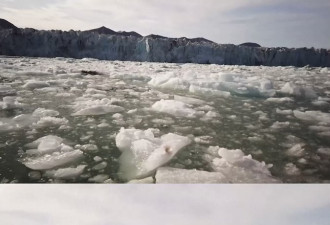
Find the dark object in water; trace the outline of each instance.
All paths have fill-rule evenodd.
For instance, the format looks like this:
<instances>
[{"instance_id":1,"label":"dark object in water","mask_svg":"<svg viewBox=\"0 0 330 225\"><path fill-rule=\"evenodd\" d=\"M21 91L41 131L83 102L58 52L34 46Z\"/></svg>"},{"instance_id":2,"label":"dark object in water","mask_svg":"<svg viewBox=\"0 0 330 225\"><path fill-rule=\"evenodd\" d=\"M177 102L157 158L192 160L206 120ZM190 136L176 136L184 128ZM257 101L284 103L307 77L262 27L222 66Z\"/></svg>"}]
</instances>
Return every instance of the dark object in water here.
<instances>
[{"instance_id":1,"label":"dark object in water","mask_svg":"<svg viewBox=\"0 0 330 225\"><path fill-rule=\"evenodd\" d=\"M96 71L92 71L82 70L81 73L83 75L102 75L102 73Z\"/></svg>"}]
</instances>

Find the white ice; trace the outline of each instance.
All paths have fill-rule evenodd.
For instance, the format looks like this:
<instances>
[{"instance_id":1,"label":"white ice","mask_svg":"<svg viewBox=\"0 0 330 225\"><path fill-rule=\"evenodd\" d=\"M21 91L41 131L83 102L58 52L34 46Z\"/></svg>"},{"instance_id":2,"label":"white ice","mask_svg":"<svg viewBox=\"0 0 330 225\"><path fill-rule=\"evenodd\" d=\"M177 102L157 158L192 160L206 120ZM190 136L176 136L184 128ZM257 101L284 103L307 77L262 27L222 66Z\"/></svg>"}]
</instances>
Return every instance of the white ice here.
<instances>
[{"instance_id":1,"label":"white ice","mask_svg":"<svg viewBox=\"0 0 330 225\"><path fill-rule=\"evenodd\" d=\"M174 100L165 100L161 99L163 100L158 101L153 104L151 108L155 111L166 113L173 115L177 117L196 117L196 116L201 113L197 111L192 108L192 106L180 101Z\"/></svg>"},{"instance_id":2,"label":"white ice","mask_svg":"<svg viewBox=\"0 0 330 225\"><path fill-rule=\"evenodd\" d=\"M62 138L55 136L49 135L38 139L31 143L26 146L33 149L27 150L27 155L22 161L24 165L33 170L46 170L67 165L67 164L75 162L83 157L83 153L79 150L75 150L71 147L63 143L64 140Z\"/></svg>"},{"instance_id":3,"label":"white ice","mask_svg":"<svg viewBox=\"0 0 330 225\"><path fill-rule=\"evenodd\" d=\"M120 157L120 167L119 174L122 179L128 180L145 177L154 172L154 170L170 161L182 148L190 144L191 140L186 137L171 133L163 135L160 138L154 137L154 133L150 130L126 129L122 128L116 137L116 146L122 151L122 155Z\"/></svg>"}]
</instances>

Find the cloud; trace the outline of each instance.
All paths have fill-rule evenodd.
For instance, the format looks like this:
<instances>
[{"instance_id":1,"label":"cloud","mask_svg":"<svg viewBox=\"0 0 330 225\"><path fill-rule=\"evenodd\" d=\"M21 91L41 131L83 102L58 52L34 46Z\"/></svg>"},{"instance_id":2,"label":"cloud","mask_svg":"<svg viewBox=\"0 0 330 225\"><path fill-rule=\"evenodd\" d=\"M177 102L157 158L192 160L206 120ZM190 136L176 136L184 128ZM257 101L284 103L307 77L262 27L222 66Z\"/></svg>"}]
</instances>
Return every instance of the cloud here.
<instances>
[{"instance_id":1,"label":"cloud","mask_svg":"<svg viewBox=\"0 0 330 225\"><path fill-rule=\"evenodd\" d=\"M330 29L327 23L330 19L330 4L328 0L309 1L305 0L254 0L250 1L240 0L207 0L203 1L181 0L174 1L162 0L132 0L128 1L114 0L65 0L47 1L35 0L27 1L20 0L16 1L3 1L0 5L1 16L21 27L34 27L40 29L68 29L85 30L95 28L103 25L115 30L137 31L143 35L147 35L153 33L173 37L204 37L220 43L230 43L239 44L246 41L254 41L266 46L311 47L329 47Z\"/></svg>"},{"instance_id":2,"label":"cloud","mask_svg":"<svg viewBox=\"0 0 330 225\"><path fill-rule=\"evenodd\" d=\"M140 224L151 225L159 223L169 225L189 224L193 225L202 224L214 225L219 224L233 225L272 224L296 224L292 221L297 220L301 221L303 216L307 221L314 221L318 216L323 215L323 219L318 220L320 225L326 224L325 214L318 213L320 209L328 209L330 204L330 185L5 185L0 187L0 196L4 204L0 204L1 219L3 224L16 224L24 219L36 225L41 224L54 224L58 225L69 224L89 225L94 224L112 224L119 225Z\"/></svg>"}]
</instances>

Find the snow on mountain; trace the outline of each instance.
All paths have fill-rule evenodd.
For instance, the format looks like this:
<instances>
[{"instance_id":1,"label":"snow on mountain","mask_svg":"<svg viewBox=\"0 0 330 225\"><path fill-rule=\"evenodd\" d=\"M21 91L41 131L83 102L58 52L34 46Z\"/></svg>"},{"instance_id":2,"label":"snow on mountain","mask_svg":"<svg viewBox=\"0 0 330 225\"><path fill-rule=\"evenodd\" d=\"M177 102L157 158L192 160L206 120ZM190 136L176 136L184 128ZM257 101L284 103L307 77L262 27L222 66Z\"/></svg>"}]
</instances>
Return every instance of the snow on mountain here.
<instances>
[{"instance_id":1,"label":"snow on mountain","mask_svg":"<svg viewBox=\"0 0 330 225\"><path fill-rule=\"evenodd\" d=\"M330 66L330 50L323 49L291 48L276 48L254 47L243 45L238 46L231 44L218 44L203 38L196 38L192 39L184 38L169 38L156 35L151 35L143 37L135 32L116 32L106 27L102 27L97 29L86 31L37 30L29 28L25 29L0 29L0 55L6 55L17 56L50 57L93 58L108 60L139 61L158 62L187 63L215 64L238 65L292 66L296 66L301 67L306 65L328 67ZM0 25L5 24L2 19Z\"/></svg>"}]
</instances>

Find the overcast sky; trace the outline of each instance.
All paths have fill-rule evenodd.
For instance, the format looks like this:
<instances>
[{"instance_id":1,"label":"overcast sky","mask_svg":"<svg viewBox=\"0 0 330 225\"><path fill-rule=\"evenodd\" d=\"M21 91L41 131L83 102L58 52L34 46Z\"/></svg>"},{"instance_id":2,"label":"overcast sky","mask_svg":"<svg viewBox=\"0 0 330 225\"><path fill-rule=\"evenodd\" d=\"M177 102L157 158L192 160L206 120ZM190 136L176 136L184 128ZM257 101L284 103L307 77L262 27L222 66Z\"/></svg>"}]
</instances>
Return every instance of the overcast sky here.
<instances>
[{"instance_id":1,"label":"overcast sky","mask_svg":"<svg viewBox=\"0 0 330 225\"><path fill-rule=\"evenodd\" d=\"M62 29L67 30L71 29L80 30L92 29L103 25L117 31L122 30L129 31L133 30L143 35L147 35L153 33L173 37L204 37L219 43L229 43L238 44L249 41L258 43L264 46L307 47L330 48L330 0L229 0L140 0L28 0L0 0L0 14L2 18L6 19L20 27L31 27L39 29Z\"/></svg>"},{"instance_id":2,"label":"overcast sky","mask_svg":"<svg viewBox=\"0 0 330 225\"><path fill-rule=\"evenodd\" d=\"M324 185L183 185L42 185L19 185L0 185L0 216L1 224L8 225L22 224L27 225L149 225L264 225L328 225L330 220L330 185Z\"/></svg>"}]
</instances>

